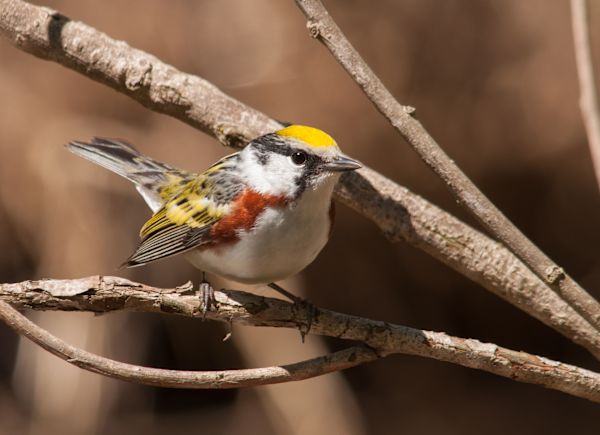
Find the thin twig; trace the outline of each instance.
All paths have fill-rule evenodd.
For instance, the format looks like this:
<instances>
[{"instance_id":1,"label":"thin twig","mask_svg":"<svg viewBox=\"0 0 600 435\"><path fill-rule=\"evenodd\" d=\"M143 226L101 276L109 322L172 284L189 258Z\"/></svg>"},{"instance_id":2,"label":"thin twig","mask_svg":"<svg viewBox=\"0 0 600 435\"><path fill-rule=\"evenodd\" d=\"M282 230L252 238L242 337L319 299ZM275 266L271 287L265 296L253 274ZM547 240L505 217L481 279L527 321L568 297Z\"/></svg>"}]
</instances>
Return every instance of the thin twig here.
<instances>
[{"instance_id":1,"label":"thin twig","mask_svg":"<svg viewBox=\"0 0 600 435\"><path fill-rule=\"evenodd\" d=\"M364 92L375 106L407 141L429 167L444 181L461 204L474 214L491 233L510 248L535 274L556 291L600 332L600 304L548 257L504 216L458 167L434 140L418 120L413 117L414 108L400 104L392 95L349 42L327 11L320 0L295 0L297 4L308 20L307 25L311 36L323 43Z\"/></svg>"},{"instance_id":2,"label":"thin twig","mask_svg":"<svg viewBox=\"0 0 600 435\"><path fill-rule=\"evenodd\" d=\"M167 114L215 136L224 144L236 147L259 135L277 129L280 124L261 113L226 95L204 79L184 73L144 52L130 47L80 22L72 21L53 10L32 5L20 0L0 0L0 33L19 48L41 58L51 60L100 82L128 96L154 111ZM428 253L587 349L600 359L600 333L551 290L506 248L415 194L368 168L364 168L357 173L346 174L336 188L336 198L376 223L392 242L406 241Z\"/></svg>"},{"instance_id":3,"label":"thin twig","mask_svg":"<svg viewBox=\"0 0 600 435\"><path fill-rule=\"evenodd\" d=\"M589 0L571 0L572 22L576 62L580 89L580 107L587 135L592 161L594 168L597 182L600 189L600 115L591 48L589 18Z\"/></svg>"},{"instance_id":4,"label":"thin twig","mask_svg":"<svg viewBox=\"0 0 600 435\"><path fill-rule=\"evenodd\" d=\"M378 355L366 346L355 346L324 356L286 365L251 369L204 371L192 371L161 369L146 367L124 363L100 356L70 345L29 320L5 302L0 302L0 317L16 332L26 337L46 350L66 361L83 369L116 379L147 385L174 388L207 389L227 389L272 384L302 380L345 369L377 359Z\"/></svg>"},{"instance_id":5,"label":"thin twig","mask_svg":"<svg viewBox=\"0 0 600 435\"><path fill-rule=\"evenodd\" d=\"M600 403L600 374L574 366L487 343L367 319L318 308L313 313L311 333L356 341L368 347L355 347L324 357L286 366L247 370L208 372L186 372L152 369L120 363L100 357L70 346L33 324L3 301L9 301L17 306L43 310L82 310L96 312L106 312L118 310L157 312L195 317L200 317L200 299L189 284L173 289L159 289L119 278L95 276L76 280L42 280L0 285L0 317L14 329L65 360L82 368L120 379L154 385L196 388L226 388L298 380L349 367L391 354L411 354L449 362L485 371L522 382L536 384ZM306 322L308 313L285 301L232 290L215 292L216 308L206 313L210 319L256 326L298 328Z\"/></svg>"}]
</instances>

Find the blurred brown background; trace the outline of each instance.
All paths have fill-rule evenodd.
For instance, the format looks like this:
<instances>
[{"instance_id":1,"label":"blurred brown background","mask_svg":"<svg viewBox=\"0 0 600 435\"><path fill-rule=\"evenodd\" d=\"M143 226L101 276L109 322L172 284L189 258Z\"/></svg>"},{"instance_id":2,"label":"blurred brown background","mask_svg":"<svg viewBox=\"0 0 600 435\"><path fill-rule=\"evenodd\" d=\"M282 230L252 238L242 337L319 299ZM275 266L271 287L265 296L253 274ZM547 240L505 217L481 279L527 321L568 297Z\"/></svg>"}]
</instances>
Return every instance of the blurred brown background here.
<instances>
[{"instance_id":1,"label":"blurred brown background","mask_svg":"<svg viewBox=\"0 0 600 435\"><path fill-rule=\"evenodd\" d=\"M599 299L600 295L600 201L580 117L568 2L564 0L391 0L375 2L346 0L326 2L340 26L401 102L417 107L417 116L461 167L526 234ZM113 381L76 369L23 341L0 324L0 434L77 433L105 434L146 433L374 434L417 433L432 434L599 433L600 407L584 400L445 363L399 355L338 374L299 383L236 391L183 391L152 388ZM199 273L179 258L131 271L115 270L136 245L138 228L150 214L134 189L125 181L66 152L63 143L96 135L127 138L150 156L197 171L229 152L214 140L177 121L153 113L109 89L61 67L26 55L0 38L0 283L42 277L79 277L94 274L119 274L156 285L171 286L199 278ZM262 0L150 0L87 2L64 0L45 4L149 52L187 72L201 75L232 95L278 119L319 126L332 134L349 154L473 224L444 187L373 108L324 48L308 37L304 19L292 1ZM389 245L372 223L341 206L333 239L313 265L286 285L321 306L373 318L475 338L600 370L600 364L566 339L409 245ZM221 342L228 329L225 325L164 316L120 313L96 317L83 313L31 313L32 319L69 342L116 359L159 367L194 369L239 368L290 362L342 347L344 343L311 337L302 345L296 332L234 327L231 340ZM594 55L600 65L600 32L594 32ZM592 23L600 24L600 7L594 3Z\"/></svg>"}]
</instances>

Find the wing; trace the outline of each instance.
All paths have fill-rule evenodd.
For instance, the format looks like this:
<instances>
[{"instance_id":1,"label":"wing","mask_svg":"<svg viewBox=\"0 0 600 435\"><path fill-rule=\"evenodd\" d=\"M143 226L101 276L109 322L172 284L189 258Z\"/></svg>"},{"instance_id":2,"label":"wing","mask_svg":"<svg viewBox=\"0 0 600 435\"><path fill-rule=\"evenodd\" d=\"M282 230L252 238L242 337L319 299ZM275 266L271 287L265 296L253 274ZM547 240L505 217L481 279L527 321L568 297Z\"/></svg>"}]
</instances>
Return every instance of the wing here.
<instances>
[{"instance_id":1,"label":"wing","mask_svg":"<svg viewBox=\"0 0 600 435\"><path fill-rule=\"evenodd\" d=\"M221 160L206 171L187 183L178 191L173 194L165 203L146 223L142 228L140 234L142 240L137 250L123 265L130 267L144 264L187 251L210 241L210 231L214 224L229 212L231 203L241 194L245 186L243 182L231 169L237 154L233 154Z\"/></svg>"}]
</instances>

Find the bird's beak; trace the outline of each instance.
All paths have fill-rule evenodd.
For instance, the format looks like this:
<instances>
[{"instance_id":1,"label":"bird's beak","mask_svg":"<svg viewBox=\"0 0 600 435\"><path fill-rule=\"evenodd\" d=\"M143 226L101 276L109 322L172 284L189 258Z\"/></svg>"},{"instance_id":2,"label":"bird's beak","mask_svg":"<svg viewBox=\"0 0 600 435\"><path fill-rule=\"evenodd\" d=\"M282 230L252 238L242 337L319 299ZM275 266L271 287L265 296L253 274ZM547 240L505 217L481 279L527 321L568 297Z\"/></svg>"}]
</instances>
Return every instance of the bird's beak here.
<instances>
[{"instance_id":1,"label":"bird's beak","mask_svg":"<svg viewBox=\"0 0 600 435\"><path fill-rule=\"evenodd\" d=\"M324 168L329 171L334 172L342 172L355 170L361 168L362 166L359 162L343 155L334 157L330 160L324 163Z\"/></svg>"}]
</instances>

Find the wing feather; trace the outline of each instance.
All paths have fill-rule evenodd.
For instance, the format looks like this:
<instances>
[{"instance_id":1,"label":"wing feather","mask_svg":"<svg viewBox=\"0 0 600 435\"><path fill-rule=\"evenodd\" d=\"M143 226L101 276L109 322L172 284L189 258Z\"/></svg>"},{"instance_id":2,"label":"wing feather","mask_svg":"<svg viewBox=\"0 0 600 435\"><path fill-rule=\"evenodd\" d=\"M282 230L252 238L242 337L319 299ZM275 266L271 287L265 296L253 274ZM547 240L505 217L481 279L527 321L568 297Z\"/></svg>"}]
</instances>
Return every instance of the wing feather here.
<instances>
[{"instance_id":1,"label":"wing feather","mask_svg":"<svg viewBox=\"0 0 600 435\"><path fill-rule=\"evenodd\" d=\"M137 249L123 265L130 267L144 264L187 251L206 243L210 242L210 231L214 224L227 214L231 204L244 188L244 184L230 168L234 155L231 155L218 162L206 171L187 183L176 193L145 223L140 232L141 242Z\"/></svg>"}]
</instances>

